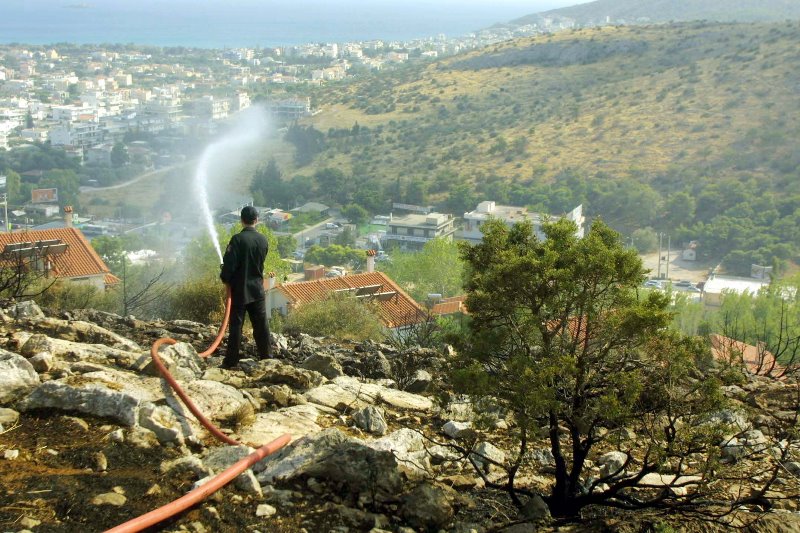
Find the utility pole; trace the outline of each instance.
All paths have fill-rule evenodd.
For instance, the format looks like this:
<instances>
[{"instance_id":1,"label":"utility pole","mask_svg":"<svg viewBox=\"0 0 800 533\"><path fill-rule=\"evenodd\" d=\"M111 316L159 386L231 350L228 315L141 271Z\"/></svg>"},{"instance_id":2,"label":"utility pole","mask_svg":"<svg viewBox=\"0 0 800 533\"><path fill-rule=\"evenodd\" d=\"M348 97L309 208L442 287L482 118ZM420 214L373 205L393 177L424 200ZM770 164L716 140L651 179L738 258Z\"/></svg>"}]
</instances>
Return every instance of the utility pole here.
<instances>
[{"instance_id":1,"label":"utility pole","mask_svg":"<svg viewBox=\"0 0 800 533\"><path fill-rule=\"evenodd\" d=\"M659 232L658 235L659 242L658 245L658 262L657 279L661 279L661 271L662 245L662 241L663 233Z\"/></svg>"},{"instance_id":2,"label":"utility pole","mask_svg":"<svg viewBox=\"0 0 800 533\"><path fill-rule=\"evenodd\" d=\"M3 193L2 200L3 200L4 212L4 232L8 233L9 232L8 209L8 197L7 193Z\"/></svg>"},{"instance_id":3,"label":"utility pole","mask_svg":"<svg viewBox=\"0 0 800 533\"><path fill-rule=\"evenodd\" d=\"M666 278L669 279L670 254L671 246L671 236L667 235L668 239L667 252L666 273Z\"/></svg>"}]
</instances>

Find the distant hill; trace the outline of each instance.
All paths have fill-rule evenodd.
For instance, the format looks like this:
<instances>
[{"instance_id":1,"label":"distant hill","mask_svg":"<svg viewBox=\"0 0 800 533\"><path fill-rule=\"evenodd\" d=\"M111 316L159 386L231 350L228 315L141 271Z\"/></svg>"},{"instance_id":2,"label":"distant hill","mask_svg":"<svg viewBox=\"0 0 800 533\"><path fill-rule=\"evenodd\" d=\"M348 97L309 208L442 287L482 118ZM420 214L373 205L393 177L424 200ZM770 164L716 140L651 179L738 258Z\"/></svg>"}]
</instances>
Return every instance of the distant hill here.
<instances>
[{"instance_id":1,"label":"distant hill","mask_svg":"<svg viewBox=\"0 0 800 533\"><path fill-rule=\"evenodd\" d=\"M780 21L800 18L800 1L796 0L598 0L588 3L530 15L511 21L510 25L542 24L546 17L558 22L564 19L570 19L580 26L595 25L609 23L660 23L672 21L682 21L703 20L727 22L749 22Z\"/></svg>"},{"instance_id":2,"label":"distant hill","mask_svg":"<svg viewBox=\"0 0 800 533\"><path fill-rule=\"evenodd\" d=\"M673 242L702 239L710 262L727 258L732 271L749 273L749 263L768 264L774 259L800 260L800 102L799 23L741 24L693 23L589 28L505 42L426 65L412 66L339 85L329 85L315 97L323 111L307 122L325 135L325 146L309 166L286 168L285 175L309 175L328 166L343 171L346 178L319 190L339 204L360 203L374 212L389 211L390 200L417 205L435 204L451 213L463 213L485 198L560 214L583 202L588 216L599 216L626 233L648 227L672 232Z\"/></svg>"}]
</instances>

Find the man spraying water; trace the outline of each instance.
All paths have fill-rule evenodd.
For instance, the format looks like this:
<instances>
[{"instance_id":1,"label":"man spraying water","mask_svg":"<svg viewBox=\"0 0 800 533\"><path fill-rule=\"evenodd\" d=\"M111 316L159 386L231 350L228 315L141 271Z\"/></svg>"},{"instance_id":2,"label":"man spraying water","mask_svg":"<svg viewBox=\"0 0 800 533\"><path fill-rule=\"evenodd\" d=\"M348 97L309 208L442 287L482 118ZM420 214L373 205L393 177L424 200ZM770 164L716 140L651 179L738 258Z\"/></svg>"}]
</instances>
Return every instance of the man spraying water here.
<instances>
[{"instance_id":1,"label":"man spraying water","mask_svg":"<svg viewBox=\"0 0 800 533\"><path fill-rule=\"evenodd\" d=\"M268 239L254 228L258 221L258 211L252 206L245 206L240 213L243 230L232 237L225 251L220 279L230 288L231 296L230 325L227 351L221 367L229 369L238 365L240 357L239 353L245 310L251 321L259 358L269 358L271 355L263 278L264 263L268 250Z\"/></svg>"}]
</instances>

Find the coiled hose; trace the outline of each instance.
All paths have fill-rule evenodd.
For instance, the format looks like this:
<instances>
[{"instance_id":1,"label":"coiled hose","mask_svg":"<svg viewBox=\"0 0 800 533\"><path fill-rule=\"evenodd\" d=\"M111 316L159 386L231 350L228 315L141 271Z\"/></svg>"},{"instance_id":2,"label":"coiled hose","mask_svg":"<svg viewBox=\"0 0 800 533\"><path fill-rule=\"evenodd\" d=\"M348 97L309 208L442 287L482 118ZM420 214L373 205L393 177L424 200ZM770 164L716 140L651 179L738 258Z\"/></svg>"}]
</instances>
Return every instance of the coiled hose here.
<instances>
[{"instance_id":1,"label":"coiled hose","mask_svg":"<svg viewBox=\"0 0 800 533\"><path fill-rule=\"evenodd\" d=\"M253 465L269 455L277 451L290 442L291 438L290 434L285 434L264 445L251 454L231 466L201 486L191 491L182 497L150 512L128 521L107 531L106 533L135 533L158 523L200 502L224 486ZM205 428L218 439L230 445L239 445L240 443L224 434L202 414L172 376L157 354L161 345L172 345L178 343L172 338L160 338L153 343L150 352L155 366L185 405ZM210 347L199 355L204 358L210 356L220 344L228 325L231 308L231 296L230 287L227 287L225 313L218 335Z\"/></svg>"}]
</instances>

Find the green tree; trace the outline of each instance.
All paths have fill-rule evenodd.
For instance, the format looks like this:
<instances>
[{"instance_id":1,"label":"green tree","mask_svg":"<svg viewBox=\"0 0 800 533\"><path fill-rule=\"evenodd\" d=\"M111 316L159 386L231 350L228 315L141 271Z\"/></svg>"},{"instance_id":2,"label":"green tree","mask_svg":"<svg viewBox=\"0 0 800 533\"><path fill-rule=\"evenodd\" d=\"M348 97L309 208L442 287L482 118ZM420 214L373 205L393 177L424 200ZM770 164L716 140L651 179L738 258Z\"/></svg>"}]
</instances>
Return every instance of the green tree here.
<instances>
[{"instance_id":1,"label":"green tree","mask_svg":"<svg viewBox=\"0 0 800 533\"><path fill-rule=\"evenodd\" d=\"M41 188L54 188L58 189L58 194L59 204L62 208L67 205L71 205L75 207L79 207L79 176L72 170L55 169L45 172L39 184Z\"/></svg>"},{"instance_id":2,"label":"green tree","mask_svg":"<svg viewBox=\"0 0 800 533\"><path fill-rule=\"evenodd\" d=\"M445 297L457 296L463 293L463 280L464 264L459 254L459 250L456 243L440 238L436 238L426 243L420 252L405 252L395 251L392 255L392 261L384 267L387 274L399 284L417 300L422 302L426 300L429 293L441 294Z\"/></svg>"},{"instance_id":3,"label":"green tree","mask_svg":"<svg viewBox=\"0 0 800 533\"><path fill-rule=\"evenodd\" d=\"M405 192L405 202L414 205L425 205L427 201L427 184L418 178L411 181L407 186Z\"/></svg>"},{"instance_id":4,"label":"green tree","mask_svg":"<svg viewBox=\"0 0 800 533\"><path fill-rule=\"evenodd\" d=\"M6 175L6 191L8 198L9 205L20 205L30 198L24 198L21 194L21 178L19 174L9 169L7 169L2 173Z\"/></svg>"},{"instance_id":5,"label":"green tree","mask_svg":"<svg viewBox=\"0 0 800 533\"><path fill-rule=\"evenodd\" d=\"M290 235L281 235L277 237L277 245L278 253L280 257L289 257L294 250L296 249L297 245L295 238Z\"/></svg>"},{"instance_id":6,"label":"green tree","mask_svg":"<svg viewBox=\"0 0 800 533\"><path fill-rule=\"evenodd\" d=\"M284 325L284 331L291 333L304 333L316 336L326 336L344 340L363 341L368 339L378 341L384 339L384 329L379 319L380 314L375 303L359 299L351 296L334 294L322 300L305 303L292 311Z\"/></svg>"},{"instance_id":7,"label":"green tree","mask_svg":"<svg viewBox=\"0 0 800 533\"><path fill-rule=\"evenodd\" d=\"M110 155L111 163L114 168L118 168L123 166L127 164L130 160L127 148L122 142L118 142L113 145L112 150Z\"/></svg>"},{"instance_id":8,"label":"green tree","mask_svg":"<svg viewBox=\"0 0 800 533\"><path fill-rule=\"evenodd\" d=\"M471 314L470 335L455 366L454 378L457 392L473 394L489 408L513 414L516 452L503 466L507 477L501 481L488 480L487 486L507 490L515 503L522 507L521 494L534 495L514 483L527 455L530 441L543 424L555 462L555 482L543 498L554 516L576 516L586 505L606 505L628 509L686 503L664 491L650 497L642 493L631 499L627 491L648 473L705 474L708 463L682 471L686 455L711 449L718 442L723 430L710 423L699 429L701 418L720 406L717 382L691 380L695 359L708 350L703 345L667 332L669 297L655 290L640 296L636 289L646 276L635 251L623 248L618 235L601 221L596 221L584 239L576 239L574 222L562 220L542 227L547 240L539 240L528 222L509 228L497 220L485 223L483 243L461 249L467 265L467 306ZM625 462L618 471L601 472L600 478L586 481L586 462L598 448L604 451L616 429L632 426L647 436L625 445Z\"/></svg>"},{"instance_id":9,"label":"green tree","mask_svg":"<svg viewBox=\"0 0 800 533\"><path fill-rule=\"evenodd\" d=\"M645 228L641 228L634 231L631 236L633 245L639 253L646 253L655 251L658 246L658 237L655 231L650 226Z\"/></svg>"},{"instance_id":10,"label":"green tree","mask_svg":"<svg viewBox=\"0 0 800 533\"><path fill-rule=\"evenodd\" d=\"M367 221L369 214L366 209L357 204L351 204L342 209L342 215L351 223L359 225Z\"/></svg>"},{"instance_id":11,"label":"green tree","mask_svg":"<svg viewBox=\"0 0 800 533\"><path fill-rule=\"evenodd\" d=\"M324 247L316 245L310 247L306 252L304 257L307 262L329 266L353 264L361 264L365 260L366 254L365 250L360 250L337 244L331 244L330 246Z\"/></svg>"}]
</instances>

